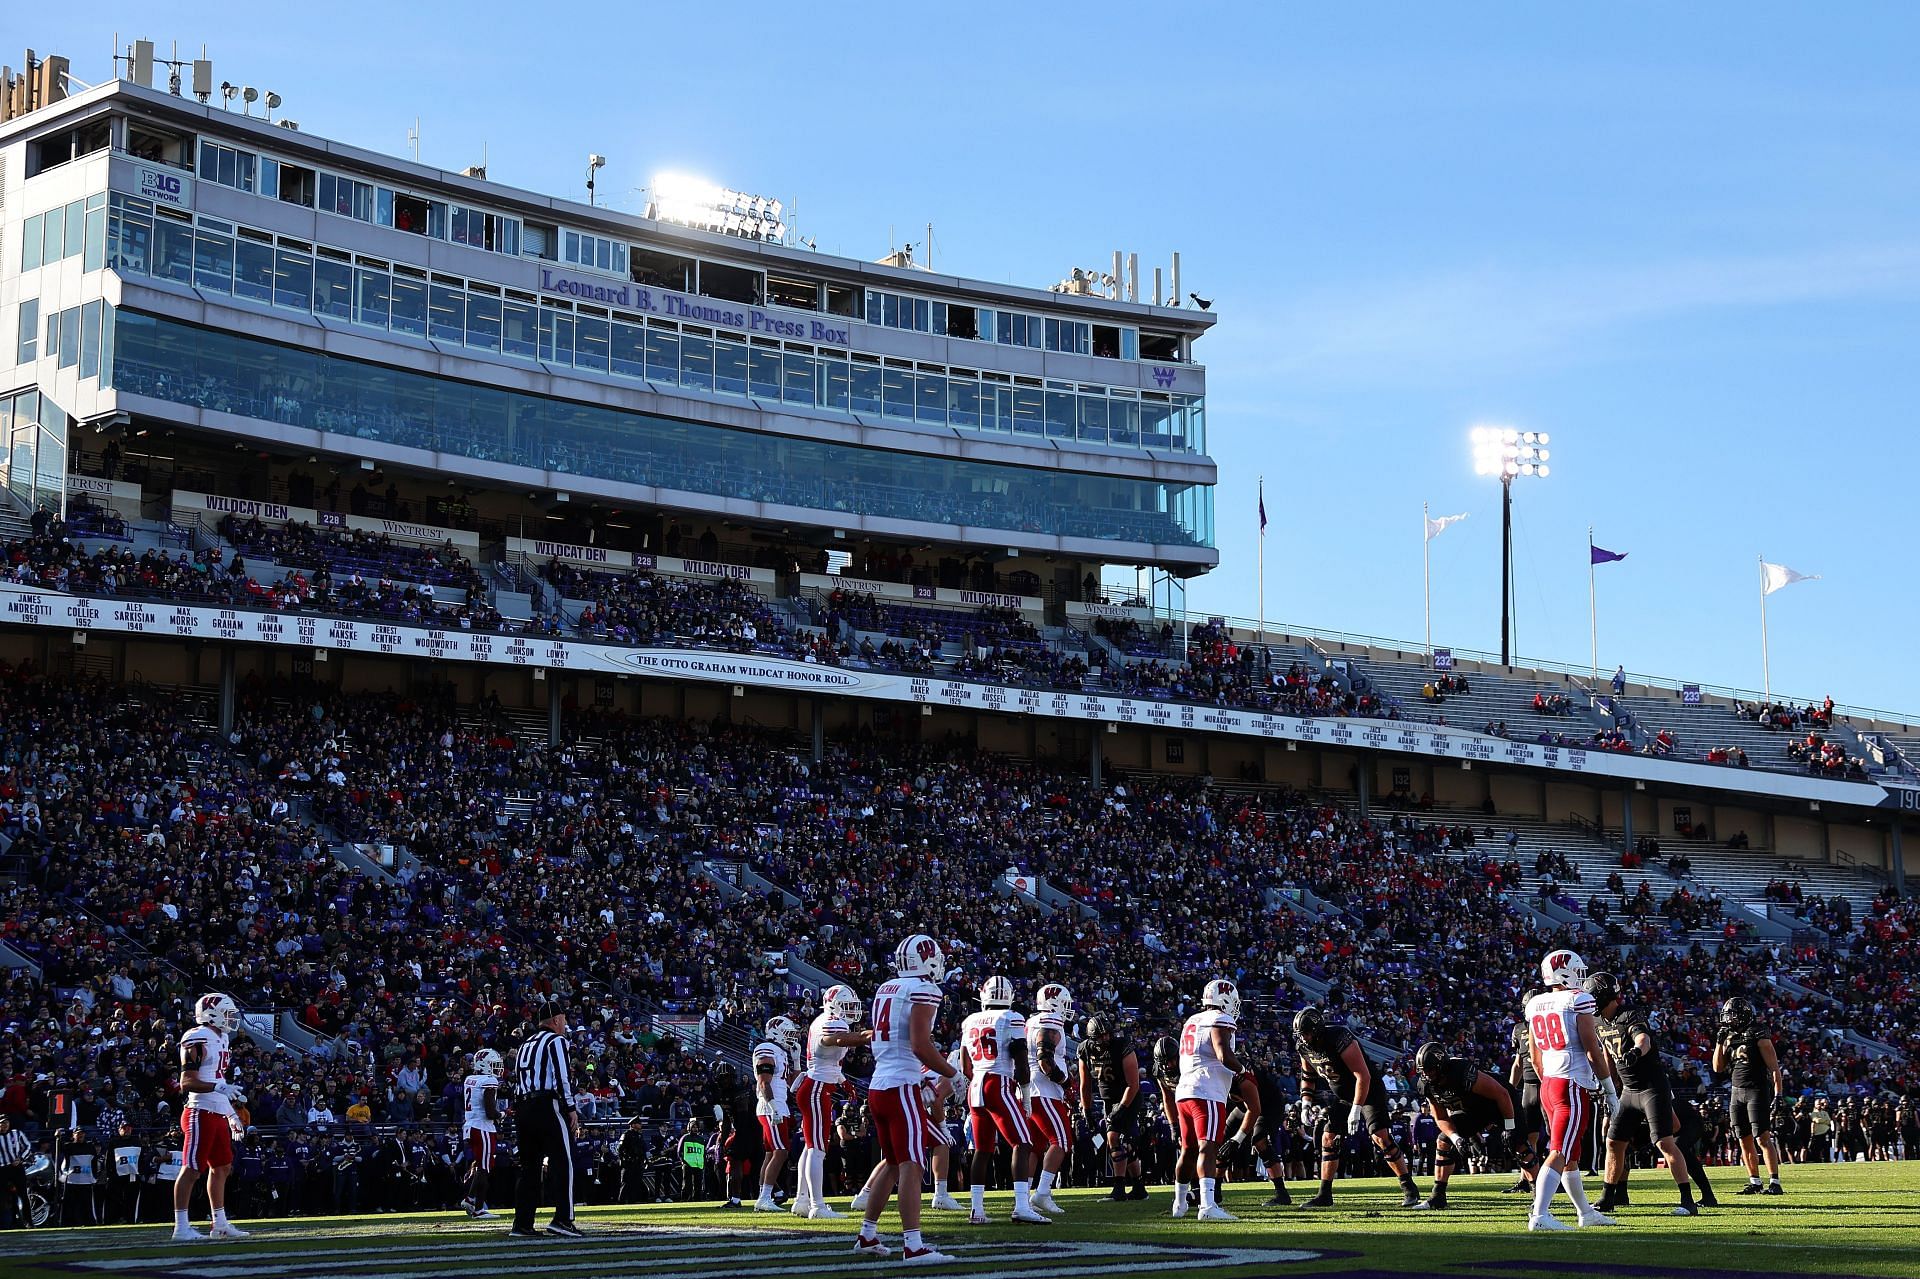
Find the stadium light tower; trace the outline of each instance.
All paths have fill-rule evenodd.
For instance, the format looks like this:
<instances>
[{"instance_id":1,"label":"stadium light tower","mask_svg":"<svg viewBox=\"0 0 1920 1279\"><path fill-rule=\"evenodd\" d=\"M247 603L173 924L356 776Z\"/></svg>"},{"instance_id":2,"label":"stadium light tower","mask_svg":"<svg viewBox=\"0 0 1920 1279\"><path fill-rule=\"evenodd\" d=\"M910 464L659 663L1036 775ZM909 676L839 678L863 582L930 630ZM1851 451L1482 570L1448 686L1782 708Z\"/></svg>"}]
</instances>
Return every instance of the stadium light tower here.
<instances>
[{"instance_id":1,"label":"stadium light tower","mask_svg":"<svg viewBox=\"0 0 1920 1279\"><path fill-rule=\"evenodd\" d=\"M1511 638L1512 484L1516 478L1526 476L1545 478L1550 474L1547 433L1519 431L1509 427L1475 426L1471 432L1476 474L1497 476L1502 484L1501 636L1500 643L1502 666L1511 665Z\"/></svg>"}]
</instances>

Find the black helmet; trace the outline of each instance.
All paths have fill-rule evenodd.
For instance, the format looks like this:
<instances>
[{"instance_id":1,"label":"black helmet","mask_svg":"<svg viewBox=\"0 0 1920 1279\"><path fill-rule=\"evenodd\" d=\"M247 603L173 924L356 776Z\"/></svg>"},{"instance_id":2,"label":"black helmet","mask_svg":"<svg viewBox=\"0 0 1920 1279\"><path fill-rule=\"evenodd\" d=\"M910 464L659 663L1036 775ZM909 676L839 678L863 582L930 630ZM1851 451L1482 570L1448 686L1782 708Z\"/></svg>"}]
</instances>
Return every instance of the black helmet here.
<instances>
[{"instance_id":1,"label":"black helmet","mask_svg":"<svg viewBox=\"0 0 1920 1279\"><path fill-rule=\"evenodd\" d=\"M1416 1073L1430 1077L1436 1074L1446 1059L1446 1054L1442 1045L1436 1041L1428 1041L1420 1046L1415 1055L1414 1064Z\"/></svg>"},{"instance_id":2,"label":"black helmet","mask_svg":"<svg viewBox=\"0 0 1920 1279\"><path fill-rule=\"evenodd\" d=\"M1586 983L1586 990L1593 998L1597 1004L1603 1007L1610 1003L1623 998L1622 988L1617 978L1609 972L1599 972L1589 976Z\"/></svg>"},{"instance_id":3,"label":"black helmet","mask_svg":"<svg viewBox=\"0 0 1920 1279\"><path fill-rule=\"evenodd\" d=\"M1180 1074L1179 1051L1176 1041L1168 1035L1157 1037L1153 1045L1151 1071L1156 1081L1169 1086L1176 1085Z\"/></svg>"},{"instance_id":4,"label":"black helmet","mask_svg":"<svg viewBox=\"0 0 1920 1279\"><path fill-rule=\"evenodd\" d=\"M1735 996L1726 1000L1721 1006L1719 1020L1721 1027L1732 1031L1743 1031L1750 1027L1757 1019L1757 1012L1752 1002L1745 997Z\"/></svg>"},{"instance_id":5,"label":"black helmet","mask_svg":"<svg viewBox=\"0 0 1920 1279\"><path fill-rule=\"evenodd\" d=\"M1292 1028L1295 1039L1304 1045L1317 1042L1325 1030L1325 1020L1322 1011L1315 1006L1309 1005L1300 1009L1295 1015Z\"/></svg>"},{"instance_id":6,"label":"black helmet","mask_svg":"<svg viewBox=\"0 0 1920 1279\"><path fill-rule=\"evenodd\" d=\"M733 1087L737 1082L737 1073L734 1066L730 1062L722 1061L714 1065L711 1075L712 1082L717 1088L726 1089Z\"/></svg>"},{"instance_id":7,"label":"black helmet","mask_svg":"<svg viewBox=\"0 0 1920 1279\"><path fill-rule=\"evenodd\" d=\"M1085 1037L1088 1041L1103 1042L1115 1032L1110 1018L1102 1014L1094 1014L1087 1019L1084 1028Z\"/></svg>"}]
</instances>

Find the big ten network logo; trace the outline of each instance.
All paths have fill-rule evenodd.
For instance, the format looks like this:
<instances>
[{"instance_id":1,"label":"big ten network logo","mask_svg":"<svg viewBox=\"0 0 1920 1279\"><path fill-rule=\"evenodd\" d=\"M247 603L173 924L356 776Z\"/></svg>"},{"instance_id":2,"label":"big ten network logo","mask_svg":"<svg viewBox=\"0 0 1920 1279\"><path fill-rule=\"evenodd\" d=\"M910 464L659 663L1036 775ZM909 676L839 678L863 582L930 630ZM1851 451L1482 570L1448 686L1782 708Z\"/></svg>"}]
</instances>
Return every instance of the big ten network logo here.
<instances>
[{"instance_id":1,"label":"big ten network logo","mask_svg":"<svg viewBox=\"0 0 1920 1279\"><path fill-rule=\"evenodd\" d=\"M187 203L187 181L182 175L143 166L137 169L139 195L162 203L179 206Z\"/></svg>"},{"instance_id":2,"label":"big ten network logo","mask_svg":"<svg viewBox=\"0 0 1920 1279\"><path fill-rule=\"evenodd\" d=\"M1168 389L1172 387L1176 379L1176 370L1171 367L1155 367L1151 372L1156 385L1163 389Z\"/></svg>"}]
</instances>

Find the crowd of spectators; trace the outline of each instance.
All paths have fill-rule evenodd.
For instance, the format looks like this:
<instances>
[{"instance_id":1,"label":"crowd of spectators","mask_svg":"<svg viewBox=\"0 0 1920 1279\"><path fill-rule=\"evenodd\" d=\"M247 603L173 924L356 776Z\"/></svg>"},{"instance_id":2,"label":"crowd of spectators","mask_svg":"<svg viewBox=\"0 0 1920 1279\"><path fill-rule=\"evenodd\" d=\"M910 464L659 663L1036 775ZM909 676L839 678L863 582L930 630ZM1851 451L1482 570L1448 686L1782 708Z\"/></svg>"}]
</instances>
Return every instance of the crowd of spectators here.
<instances>
[{"instance_id":1,"label":"crowd of spectators","mask_svg":"<svg viewBox=\"0 0 1920 1279\"><path fill-rule=\"evenodd\" d=\"M268 523L255 518L240 519L229 513L218 522L217 532L239 553L275 562L282 566L314 570L330 569L339 575L359 574L417 584L451 587L464 592L484 592L485 584L474 564L449 540L435 547L399 541L389 535L355 528L317 528L304 522Z\"/></svg>"}]
</instances>

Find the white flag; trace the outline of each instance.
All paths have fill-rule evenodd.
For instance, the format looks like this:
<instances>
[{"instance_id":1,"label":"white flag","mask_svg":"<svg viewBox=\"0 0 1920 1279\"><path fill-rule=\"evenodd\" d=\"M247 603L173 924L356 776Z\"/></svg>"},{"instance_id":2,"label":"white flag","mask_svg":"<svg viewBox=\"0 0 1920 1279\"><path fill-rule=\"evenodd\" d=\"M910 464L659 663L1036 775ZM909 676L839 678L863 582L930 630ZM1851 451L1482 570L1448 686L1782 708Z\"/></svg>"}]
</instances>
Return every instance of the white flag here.
<instances>
[{"instance_id":1,"label":"white flag","mask_svg":"<svg viewBox=\"0 0 1920 1279\"><path fill-rule=\"evenodd\" d=\"M1770 595L1785 587L1803 581L1820 580L1820 574L1805 574L1786 566L1762 561L1763 581L1763 594Z\"/></svg>"},{"instance_id":2,"label":"white flag","mask_svg":"<svg viewBox=\"0 0 1920 1279\"><path fill-rule=\"evenodd\" d=\"M1425 518L1425 532L1426 540L1430 541L1441 534L1451 525L1467 518L1467 513L1462 513L1435 518L1429 516Z\"/></svg>"}]
</instances>

